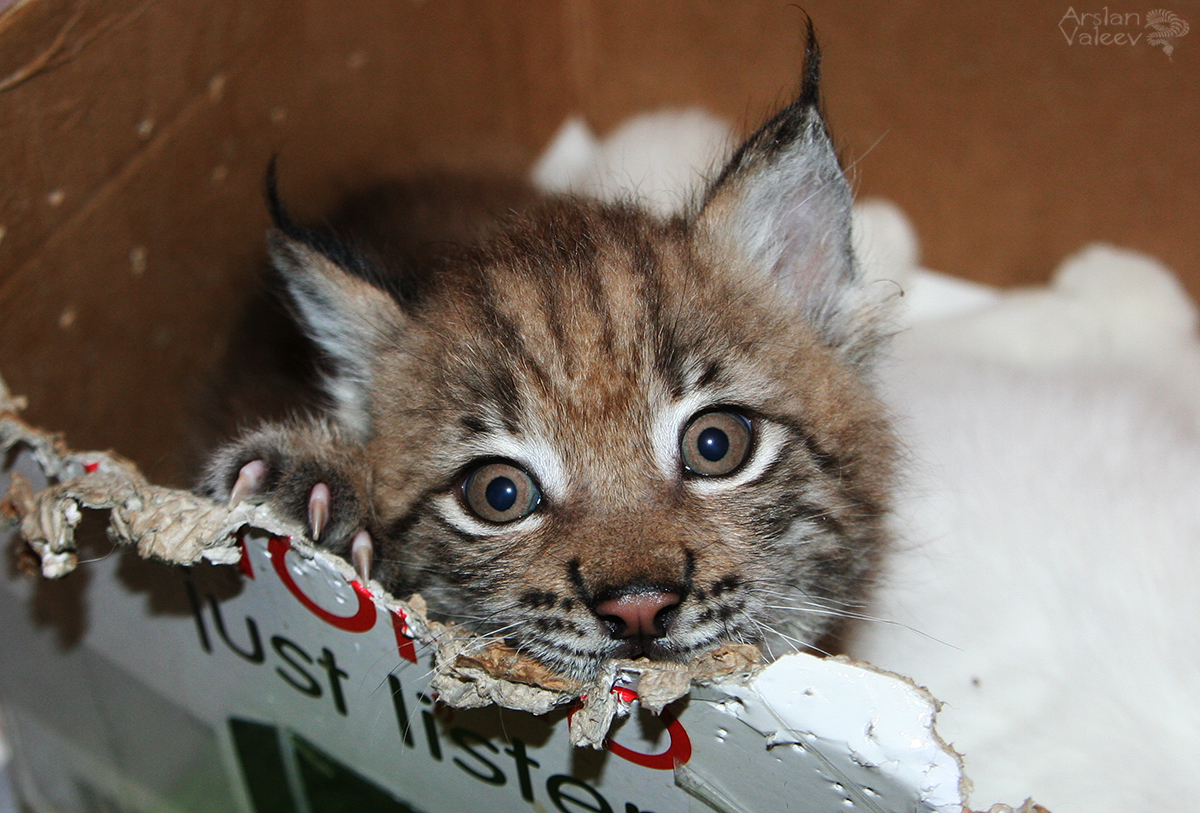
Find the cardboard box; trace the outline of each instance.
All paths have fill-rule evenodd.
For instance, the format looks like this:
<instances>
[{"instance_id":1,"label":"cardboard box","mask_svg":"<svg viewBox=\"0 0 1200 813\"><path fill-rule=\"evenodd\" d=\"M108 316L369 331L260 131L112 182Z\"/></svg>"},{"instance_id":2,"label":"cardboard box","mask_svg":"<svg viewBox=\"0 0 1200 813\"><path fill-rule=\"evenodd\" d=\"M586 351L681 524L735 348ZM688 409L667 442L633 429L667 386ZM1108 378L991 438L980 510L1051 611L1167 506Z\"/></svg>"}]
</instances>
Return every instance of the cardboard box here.
<instances>
[{"instance_id":1,"label":"cardboard box","mask_svg":"<svg viewBox=\"0 0 1200 813\"><path fill-rule=\"evenodd\" d=\"M568 115L581 114L601 135L639 111L696 105L750 128L795 91L802 57L804 14L785 2L545 2L306 0L283 2L95 0L31 0L11 6L0 19L0 371L30 402L29 421L67 433L77 448L119 448L156 481L182 486L187 406L218 361L261 261L266 215L260 192L267 160L279 152L283 190L299 219L321 217L348 189L425 165L524 173ZM1170 56L1143 41L1133 47L1069 44L1059 24L1071 5L1024 1L980 8L944 0L904 7L878 0L851 4L817 0L804 4L823 42L828 117L860 195L891 198L909 215L923 240L926 267L960 270L992 285L1036 282L1082 245L1100 239L1148 253L1176 271L1194 296L1200 294L1200 264L1192 236L1200 199L1200 159L1193 142L1200 125L1197 16Z\"/></svg>"},{"instance_id":2,"label":"cardboard box","mask_svg":"<svg viewBox=\"0 0 1200 813\"><path fill-rule=\"evenodd\" d=\"M197 500L155 488L108 454L72 453L28 429L0 402L0 444L15 472L0 479L27 541L14 544L12 522L0 542L26 558L25 575L12 567L0 582L0 698L15 751L13 775L20 799L35 813L82 810L267 813L271 811L549 811L811 811L963 811L962 762L933 730L937 701L913 683L846 661L793 654L760 669L748 662L717 670L675 703L652 702L652 681L677 670L613 671L576 700L577 687L558 692L481 674L447 647L419 612L354 579L346 563L291 537L254 528L279 526L262 508L205 506L204 517L177 508ZM84 510L111 509L108 544L81 520ZM586 724L600 750L572 747ZM63 579L54 583L28 573L31 569Z\"/></svg>"},{"instance_id":3,"label":"cardboard box","mask_svg":"<svg viewBox=\"0 0 1200 813\"><path fill-rule=\"evenodd\" d=\"M217 362L259 261L266 218L259 188L268 156L280 152L287 194L301 217L316 216L362 182L428 165L523 173L567 115L581 113L601 133L636 111L696 104L751 126L791 92L800 63L802 16L781 3L500 2L371 3L359 0L276 3L29 0L0 6L0 350L0 369L29 401L28 419L65 432L79 448L120 448L158 482L183 485L186 409ZM318 774L361 788L366 808L378 788L418 803L460 805L458 789L475 788L479 806L497 810L503 793L521 809L603 808L588 792L557 775L588 784L613 809L687 809L674 772L642 767L600 790L582 753L560 746L562 720L547 732L543 720L497 749L538 742L537 768L453 729L490 735L516 715L498 715L474 728L434 716L443 760L434 759L420 699L427 665L398 671L412 725L401 731L387 675L406 660L382 609L369 633L350 633L321 621L262 566L270 543L257 538L247 555L259 574L226 599L224 636L208 601L197 615L181 573L162 567L147 582L128 553L106 556L62 585L33 584L5 571L4 646L5 694L22 764L22 790L36 809L103 809L114 795L134 809L248 809L254 771L301 811ZM1146 41L1123 47L1084 40L1072 7L1023 2L990 9L940 1L912 8L875 2L806 4L824 42L829 119L851 162L859 191L899 201L924 237L929 266L967 270L989 283L1029 282L1092 238L1108 239L1160 257L1200 294L1200 272L1192 232L1200 201L1194 133L1200 130L1194 40L1181 37L1171 53ZM697 744L692 783L708 800L785 785L720 788ZM413 773L442 782L394 785L387 754L410 754ZM641 745L627 723L617 739L651 751L671 739L659 730ZM784 746L769 751L770 760L836 759ZM686 714L722 714L720 702L695 695ZM368 640L397 661L355 660ZM760 776L732 763L719 777L731 783ZM825 765L819 797L843 805ZM762 731L725 727L761 751ZM679 713L687 731L717 731ZM237 698L240 723L217 701ZM341 726L348 744L330 746L334 726ZM253 751L268 761L247 767L241 755ZM255 619L262 661L245 619ZM88 631L62 626L85 617Z\"/></svg>"}]
</instances>

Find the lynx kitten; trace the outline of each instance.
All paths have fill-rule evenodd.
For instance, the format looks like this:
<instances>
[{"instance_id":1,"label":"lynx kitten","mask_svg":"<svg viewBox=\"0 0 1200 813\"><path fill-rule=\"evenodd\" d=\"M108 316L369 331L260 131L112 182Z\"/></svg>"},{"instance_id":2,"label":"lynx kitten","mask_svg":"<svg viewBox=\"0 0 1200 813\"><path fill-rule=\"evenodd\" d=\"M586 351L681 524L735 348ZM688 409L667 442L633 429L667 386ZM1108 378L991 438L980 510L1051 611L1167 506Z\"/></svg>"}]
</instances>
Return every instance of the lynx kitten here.
<instances>
[{"instance_id":1,"label":"lynx kitten","mask_svg":"<svg viewBox=\"0 0 1200 813\"><path fill-rule=\"evenodd\" d=\"M401 597L420 591L434 615L508 642L564 674L586 678L607 658L636 656L683 661L729 640L761 643L770 656L814 642L864 596L883 549L894 443L881 407L865 379L878 338L877 305L867 297L850 245L851 195L819 110L819 53L811 34L801 95L739 147L688 216L665 220L633 207L558 198L541 200L490 228L471 246L444 247L433 238L401 261L293 224L271 186L271 254L304 331L322 354L328 408L320 416L267 423L222 447L208 463L203 490L221 500L264 499L308 524L313 538Z\"/></svg>"}]
</instances>

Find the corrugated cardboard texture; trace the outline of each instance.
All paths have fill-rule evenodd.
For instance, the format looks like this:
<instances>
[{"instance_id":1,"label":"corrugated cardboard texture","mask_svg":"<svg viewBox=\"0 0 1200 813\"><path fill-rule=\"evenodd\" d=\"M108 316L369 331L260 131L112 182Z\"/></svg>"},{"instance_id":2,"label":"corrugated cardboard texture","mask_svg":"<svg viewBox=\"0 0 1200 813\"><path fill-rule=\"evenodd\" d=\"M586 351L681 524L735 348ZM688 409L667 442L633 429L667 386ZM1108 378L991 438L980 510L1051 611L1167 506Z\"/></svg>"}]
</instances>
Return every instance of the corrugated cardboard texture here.
<instances>
[{"instance_id":1,"label":"corrugated cardboard texture","mask_svg":"<svg viewBox=\"0 0 1200 813\"><path fill-rule=\"evenodd\" d=\"M241 3L230 0L32 0L4 11L0 26L0 348L11 387L30 396L30 420L67 431L76 447L118 447L156 480L178 482L184 404L224 349L222 342L256 270L266 219L259 192L267 157L278 150L285 194L301 216L317 216L347 190L371 178L429 164L523 172L567 114L580 111L602 132L635 112L665 106L702 105L749 127L791 94L801 60L803 13L781 2L377 2L370 0ZM1003 284L1042 280L1062 257L1089 240L1102 239L1150 252L1181 273L1193 294L1200 294L1200 263L1193 245L1200 210L1200 105L1200 8L1194 0L1168 6L1196 30L1178 40L1170 59L1159 47L1070 44L1059 25L1066 12L1103 12L1073 3L812 3L806 4L824 46L829 117L863 194L888 196L910 213L924 242L927 265ZM1108 4L1110 12L1147 12Z\"/></svg>"}]
</instances>

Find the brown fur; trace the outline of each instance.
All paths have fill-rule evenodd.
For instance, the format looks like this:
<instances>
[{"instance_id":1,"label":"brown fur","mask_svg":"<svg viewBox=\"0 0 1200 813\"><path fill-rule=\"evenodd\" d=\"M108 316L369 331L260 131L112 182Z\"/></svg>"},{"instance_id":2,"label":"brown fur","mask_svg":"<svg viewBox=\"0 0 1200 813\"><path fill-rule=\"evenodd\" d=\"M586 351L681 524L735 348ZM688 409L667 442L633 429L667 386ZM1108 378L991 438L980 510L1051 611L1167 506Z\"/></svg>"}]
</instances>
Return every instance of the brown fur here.
<instances>
[{"instance_id":1,"label":"brown fur","mask_svg":"<svg viewBox=\"0 0 1200 813\"><path fill-rule=\"evenodd\" d=\"M774 652L815 641L869 586L883 549L893 443L881 409L862 374L878 335L849 250L848 194L815 105L815 88L769 123L737 154L696 215L665 222L632 208L553 199L486 232L476 244L403 268L367 262L281 218L272 249L309 333L330 357L331 417L268 425L221 449L209 467L206 491L226 496L241 465L258 458L268 463L266 496L302 518L311 486L325 481L334 493L333 516L320 541L344 555L353 532L365 526L377 544L375 576L400 595L420 590L434 612L509 641L565 673L586 678L606 658L638 653L682 661L724 641L762 641ZM688 420L709 410L733 410L753 427L749 460L726 476L706 478L682 467L678 443ZM471 514L462 485L473 470L491 460L505 460L530 473L543 498L530 516L505 524L489 523ZM641 592L679 596L663 617L664 635L635 643L616 634L597 607L608 599Z\"/></svg>"}]
</instances>

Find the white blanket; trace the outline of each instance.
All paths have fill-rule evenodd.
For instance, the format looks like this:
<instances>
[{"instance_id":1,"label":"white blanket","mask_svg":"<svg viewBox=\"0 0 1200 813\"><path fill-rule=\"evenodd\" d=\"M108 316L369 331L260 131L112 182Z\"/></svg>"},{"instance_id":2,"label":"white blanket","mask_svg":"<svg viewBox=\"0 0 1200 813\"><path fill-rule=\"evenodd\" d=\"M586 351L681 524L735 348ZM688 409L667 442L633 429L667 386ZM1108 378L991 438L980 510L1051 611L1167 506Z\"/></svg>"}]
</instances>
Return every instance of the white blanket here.
<instances>
[{"instance_id":1,"label":"white blanket","mask_svg":"<svg viewBox=\"0 0 1200 813\"><path fill-rule=\"evenodd\" d=\"M870 201L856 208L856 243L868 275L897 294L896 337L880 374L880 389L893 411L906 449L905 480L897 501L895 550L873 605L846 643L850 654L917 679L945 703L937 728L964 756L975 808L1033 798L1056 813L1183 810L1200 798L1200 480L1200 355L1196 309L1169 271L1148 257L1097 244L1064 261L1048 287L1004 292L920 268L917 236L898 208ZM534 171L535 182L548 191L572 191L605 199L640 197L664 214L686 206L730 140L728 126L696 110L640 116L600 141L578 120L567 123Z\"/></svg>"}]
</instances>

